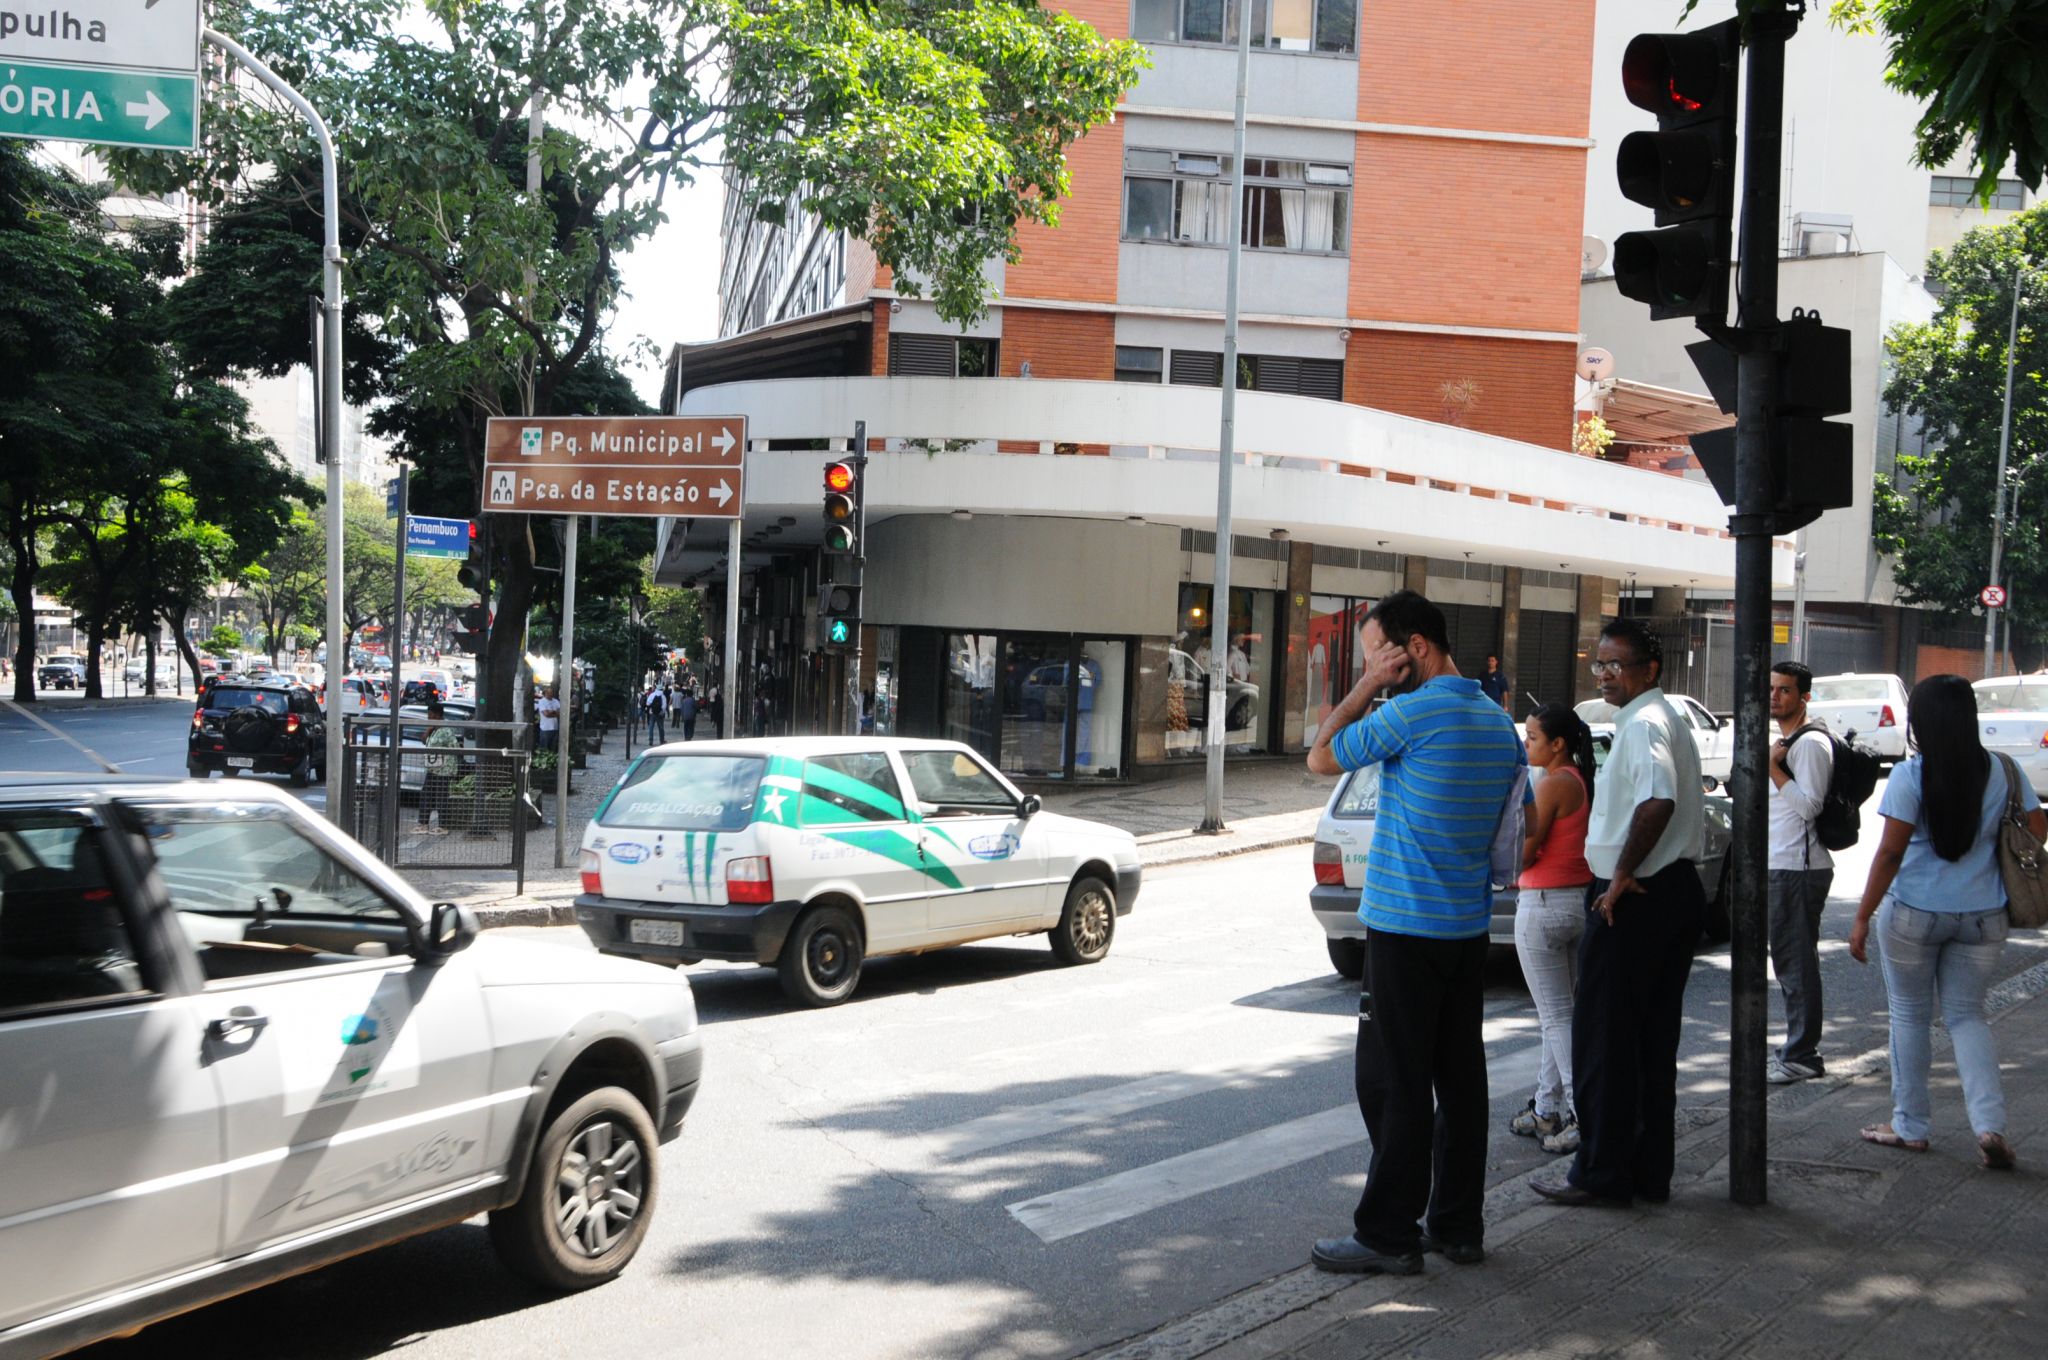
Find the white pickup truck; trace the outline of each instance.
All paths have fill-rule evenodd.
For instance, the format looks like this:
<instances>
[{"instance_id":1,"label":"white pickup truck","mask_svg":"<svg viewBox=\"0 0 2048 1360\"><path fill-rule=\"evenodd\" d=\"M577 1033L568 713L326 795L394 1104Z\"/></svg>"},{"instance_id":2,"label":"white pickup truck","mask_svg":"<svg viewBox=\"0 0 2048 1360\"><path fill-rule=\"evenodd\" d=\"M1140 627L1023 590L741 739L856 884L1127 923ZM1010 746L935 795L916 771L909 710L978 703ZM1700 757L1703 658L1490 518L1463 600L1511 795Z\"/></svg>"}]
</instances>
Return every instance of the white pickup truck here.
<instances>
[{"instance_id":1,"label":"white pickup truck","mask_svg":"<svg viewBox=\"0 0 2048 1360\"><path fill-rule=\"evenodd\" d=\"M1699 751L1702 775L1726 783L1732 767L1733 739L1733 723L1715 715L1696 699L1683 695L1666 695L1669 701L1687 725ZM1612 734L1615 708L1599 698L1578 703L1574 711L1587 723L1596 736Z\"/></svg>"}]
</instances>

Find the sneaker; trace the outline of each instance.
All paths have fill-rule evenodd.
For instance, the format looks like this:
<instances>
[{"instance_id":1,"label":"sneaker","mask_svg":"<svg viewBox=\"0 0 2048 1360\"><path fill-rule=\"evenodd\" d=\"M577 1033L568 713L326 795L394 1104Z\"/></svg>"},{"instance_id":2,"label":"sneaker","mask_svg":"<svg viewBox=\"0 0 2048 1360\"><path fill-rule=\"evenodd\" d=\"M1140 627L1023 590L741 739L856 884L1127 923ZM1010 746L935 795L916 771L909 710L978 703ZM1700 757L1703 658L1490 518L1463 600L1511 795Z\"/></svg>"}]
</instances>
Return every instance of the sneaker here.
<instances>
[{"instance_id":1,"label":"sneaker","mask_svg":"<svg viewBox=\"0 0 2048 1360\"><path fill-rule=\"evenodd\" d=\"M1819 1078L1824 1075L1824 1071L1817 1063L1804 1061L1789 1062L1780 1058L1772 1058L1767 1066L1766 1081L1771 1084L1781 1085Z\"/></svg>"},{"instance_id":2,"label":"sneaker","mask_svg":"<svg viewBox=\"0 0 2048 1360\"><path fill-rule=\"evenodd\" d=\"M1547 1138L1561 1131L1567 1121L1563 1116L1539 1114L1532 1098L1519 1113L1510 1120L1509 1127L1512 1134L1539 1139Z\"/></svg>"},{"instance_id":3,"label":"sneaker","mask_svg":"<svg viewBox=\"0 0 2048 1360\"><path fill-rule=\"evenodd\" d=\"M1545 1152L1553 1154L1575 1154L1580 1148L1580 1131L1574 1116L1567 1116L1561 1127L1554 1133L1542 1138L1541 1145Z\"/></svg>"}]
</instances>

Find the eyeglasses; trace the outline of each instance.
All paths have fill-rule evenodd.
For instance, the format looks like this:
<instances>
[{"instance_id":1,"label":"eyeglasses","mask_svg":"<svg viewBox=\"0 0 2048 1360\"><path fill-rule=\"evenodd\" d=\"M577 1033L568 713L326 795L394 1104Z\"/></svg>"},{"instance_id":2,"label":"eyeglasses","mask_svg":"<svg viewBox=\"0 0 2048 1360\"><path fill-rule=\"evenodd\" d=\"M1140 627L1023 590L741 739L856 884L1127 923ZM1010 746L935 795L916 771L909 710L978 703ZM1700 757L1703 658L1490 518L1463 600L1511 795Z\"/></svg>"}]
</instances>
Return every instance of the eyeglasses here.
<instances>
[{"instance_id":1,"label":"eyeglasses","mask_svg":"<svg viewBox=\"0 0 2048 1360\"><path fill-rule=\"evenodd\" d=\"M1589 672L1596 679L1609 675L1617 674L1626 668L1647 664L1645 660L1616 661L1597 660L1589 664Z\"/></svg>"}]
</instances>

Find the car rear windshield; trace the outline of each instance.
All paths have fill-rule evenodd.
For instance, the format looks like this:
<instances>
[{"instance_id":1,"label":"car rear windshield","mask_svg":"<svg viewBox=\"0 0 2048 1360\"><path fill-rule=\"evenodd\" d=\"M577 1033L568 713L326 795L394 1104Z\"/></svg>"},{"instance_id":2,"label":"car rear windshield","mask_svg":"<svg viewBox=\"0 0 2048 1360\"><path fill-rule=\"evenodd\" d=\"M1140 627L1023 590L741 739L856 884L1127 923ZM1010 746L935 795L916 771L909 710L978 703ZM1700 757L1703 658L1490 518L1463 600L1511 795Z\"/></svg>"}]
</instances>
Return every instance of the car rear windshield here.
<instances>
[{"instance_id":1,"label":"car rear windshield","mask_svg":"<svg viewBox=\"0 0 2048 1360\"><path fill-rule=\"evenodd\" d=\"M1979 712L2004 711L2002 712L2048 710L2048 682L2012 679L1980 682L1974 687Z\"/></svg>"},{"instance_id":2,"label":"car rear windshield","mask_svg":"<svg viewBox=\"0 0 2048 1360\"><path fill-rule=\"evenodd\" d=\"M630 770L606 801L598 816L598 824L610 827L699 831L734 831L751 821L765 762L762 757L676 754L643 757Z\"/></svg>"},{"instance_id":3,"label":"car rear windshield","mask_svg":"<svg viewBox=\"0 0 2048 1360\"><path fill-rule=\"evenodd\" d=\"M240 689L217 687L207 696L206 705L210 709L225 710L246 707L259 707L273 713L284 714L287 709L286 696L277 691Z\"/></svg>"},{"instance_id":4,"label":"car rear windshield","mask_svg":"<svg viewBox=\"0 0 2048 1360\"><path fill-rule=\"evenodd\" d=\"M1888 697L1888 687L1882 679L1857 679L1815 680L1810 698L1814 702L1884 702Z\"/></svg>"},{"instance_id":5,"label":"car rear windshield","mask_svg":"<svg viewBox=\"0 0 2048 1360\"><path fill-rule=\"evenodd\" d=\"M1355 771L1334 810L1333 815L1340 818L1376 818L1380 787L1380 770L1377 764L1362 767Z\"/></svg>"}]
</instances>

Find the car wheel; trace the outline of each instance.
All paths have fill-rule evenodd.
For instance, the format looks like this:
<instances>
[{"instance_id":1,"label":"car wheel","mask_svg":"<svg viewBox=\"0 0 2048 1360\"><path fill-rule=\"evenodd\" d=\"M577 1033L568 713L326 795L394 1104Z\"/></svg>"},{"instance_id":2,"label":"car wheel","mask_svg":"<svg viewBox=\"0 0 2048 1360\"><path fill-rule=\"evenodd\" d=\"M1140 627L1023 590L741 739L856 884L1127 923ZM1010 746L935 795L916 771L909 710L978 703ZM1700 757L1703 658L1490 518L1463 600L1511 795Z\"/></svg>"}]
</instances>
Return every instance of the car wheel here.
<instances>
[{"instance_id":1,"label":"car wheel","mask_svg":"<svg viewBox=\"0 0 2048 1360\"><path fill-rule=\"evenodd\" d=\"M813 909L800 918L783 946L777 965L783 991L792 999L814 1007L834 1006L849 997L859 981L863 960L863 947L858 928L851 914L841 908L827 906Z\"/></svg>"},{"instance_id":2,"label":"car wheel","mask_svg":"<svg viewBox=\"0 0 2048 1360\"><path fill-rule=\"evenodd\" d=\"M291 787L298 788L307 787L311 781L311 766L310 759L302 758L288 773L288 782Z\"/></svg>"},{"instance_id":3,"label":"car wheel","mask_svg":"<svg viewBox=\"0 0 2048 1360\"><path fill-rule=\"evenodd\" d=\"M1329 958L1336 972L1347 979L1362 980L1365 958L1364 942L1356 939L1330 938L1326 941Z\"/></svg>"},{"instance_id":4,"label":"car wheel","mask_svg":"<svg viewBox=\"0 0 2048 1360\"><path fill-rule=\"evenodd\" d=\"M1098 962L1108 954L1113 939L1116 919L1114 891L1100 879L1085 876L1076 879L1070 887L1059 922L1048 934L1054 954L1063 964L1082 964Z\"/></svg>"},{"instance_id":5,"label":"car wheel","mask_svg":"<svg viewBox=\"0 0 2048 1360\"><path fill-rule=\"evenodd\" d=\"M1730 898L1730 881L1732 877L1732 867L1724 855L1714 897L1708 905L1702 932L1709 942L1717 945L1727 943L1732 935L1732 922Z\"/></svg>"},{"instance_id":6,"label":"car wheel","mask_svg":"<svg viewBox=\"0 0 2048 1360\"><path fill-rule=\"evenodd\" d=\"M631 1093L615 1086L592 1091L563 1109L541 1133L520 1200L489 1215L489 1234L501 1260L513 1271L546 1287L578 1291L611 1280L630 1262L647 1234L658 1190L657 1135L647 1111Z\"/></svg>"}]
</instances>

